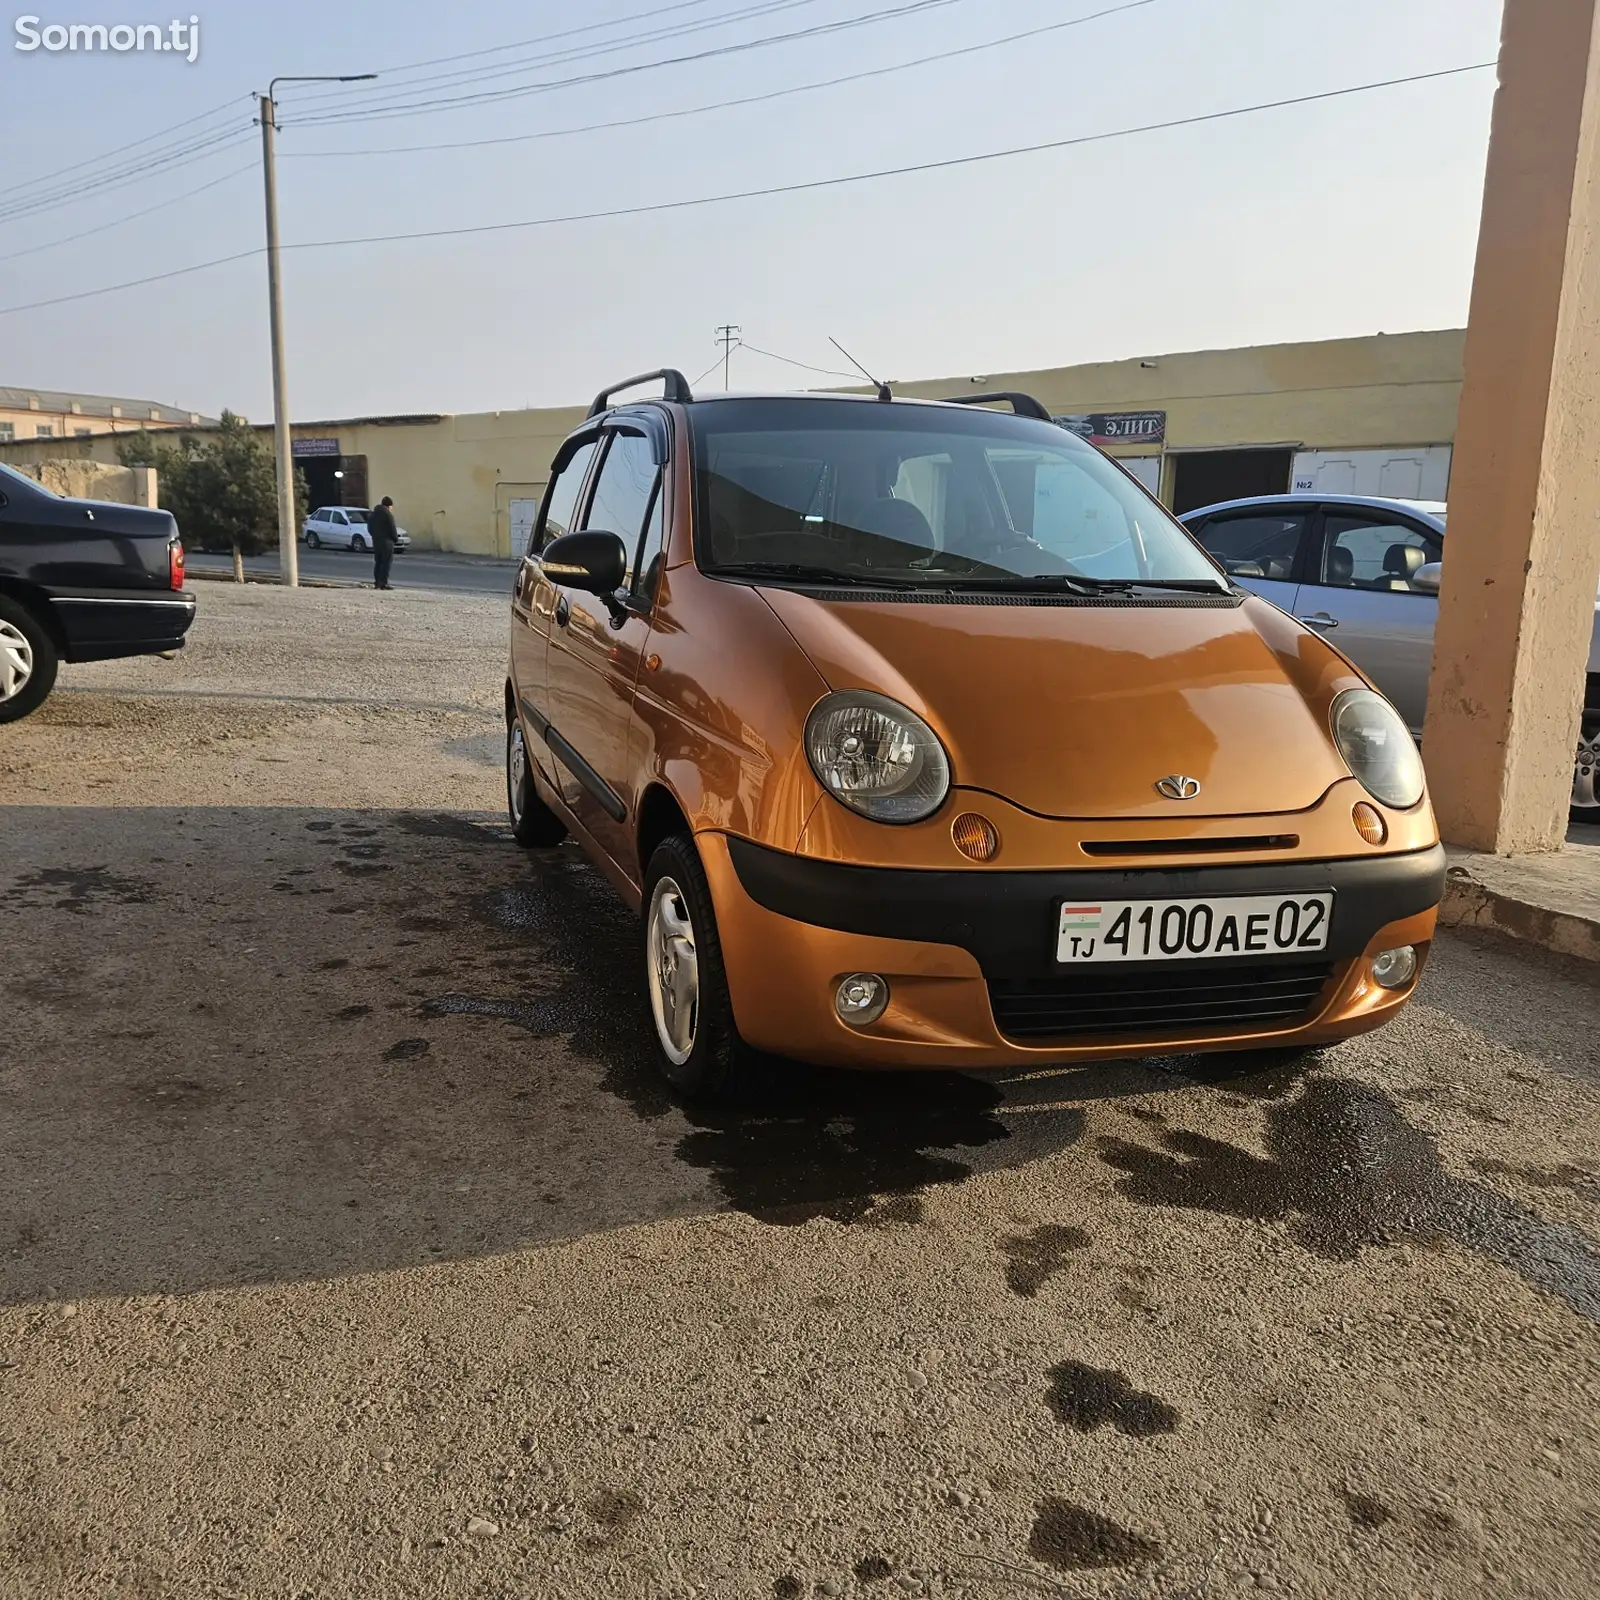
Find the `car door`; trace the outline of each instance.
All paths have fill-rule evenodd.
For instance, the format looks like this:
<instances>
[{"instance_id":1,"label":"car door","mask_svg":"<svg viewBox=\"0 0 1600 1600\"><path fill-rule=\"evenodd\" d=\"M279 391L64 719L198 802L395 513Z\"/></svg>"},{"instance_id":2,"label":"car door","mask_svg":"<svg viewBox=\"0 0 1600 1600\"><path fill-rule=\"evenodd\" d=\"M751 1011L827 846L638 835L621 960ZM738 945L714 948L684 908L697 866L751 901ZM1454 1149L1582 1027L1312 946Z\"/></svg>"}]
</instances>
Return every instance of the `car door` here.
<instances>
[{"instance_id":1,"label":"car door","mask_svg":"<svg viewBox=\"0 0 1600 1600\"><path fill-rule=\"evenodd\" d=\"M549 741L560 767L562 799L586 830L624 870L631 857L630 839L635 785L628 756L634 687L651 626L644 608L631 602L642 540L657 503L662 474L664 437L626 423L604 429L599 463L579 523L584 528L618 534L627 552L624 584L616 596L603 597L562 589L553 615L546 658Z\"/></svg>"},{"instance_id":2,"label":"car door","mask_svg":"<svg viewBox=\"0 0 1600 1600\"><path fill-rule=\"evenodd\" d=\"M1218 512L1200 522L1184 520L1210 554L1222 564L1236 582L1288 612L1295 612L1299 578L1309 546L1314 508L1310 505L1270 505Z\"/></svg>"},{"instance_id":3,"label":"car door","mask_svg":"<svg viewBox=\"0 0 1600 1600\"><path fill-rule=\"evenodd\" d=\"M1420 568L1442 560L1442 535L1423 523L1379 508L1330 504L1323 508L1315 554L1300 591L1297 613L1303 621L1322 632L1369 676L1400 712L1415 735L1420 733L1424 716L1438 603L1436 591L1419 586L1414 578Z\"/></svg>"},{"instance_id":4,"label":"car door","mask_svg":"<svg viewBox=\"0 0 1600 1600\"><path fill-rule=\"evenodd\" d=\"M548 724L547 703L546 656L553 615L561 594L544 574L538 556L552 539L572 529L598 445L598 429L567 440L558 453L515 580L512 597L511 674L531 755L547 782L557 790L560 786L552 753L543 735Z\"/></svg>"}]
</instances>

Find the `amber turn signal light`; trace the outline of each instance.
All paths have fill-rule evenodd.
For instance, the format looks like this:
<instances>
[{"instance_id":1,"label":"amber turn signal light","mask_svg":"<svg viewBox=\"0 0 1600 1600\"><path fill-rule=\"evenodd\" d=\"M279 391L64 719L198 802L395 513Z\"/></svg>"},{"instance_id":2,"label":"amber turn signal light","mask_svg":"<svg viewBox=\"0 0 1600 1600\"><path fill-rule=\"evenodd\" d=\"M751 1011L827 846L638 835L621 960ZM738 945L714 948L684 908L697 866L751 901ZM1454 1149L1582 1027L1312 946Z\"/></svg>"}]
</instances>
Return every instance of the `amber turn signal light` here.
<instances>
[{"instance_id":1,"label":"amber turn signal light","mask_svg":"<svg viewBox=\"0 0 1600 1600\"><path fill-rule=\"evenodd\" d=\"M970 859L980 862L988 861L997 854L1000 842L997 831L987 818L975 813L962 813L952 823L952 838L958 850Z\"/></svg>"},{"instance_id":2,"label":"amber turn signal light","mask_svg":"<svg viewBox=\"0 0 1600 1600\"><path fill-rule=\"evenodd\" d=\"M1386 823L1380 813L1372 806L1364 802L1359 802L1353 808L1352 816L1356 829L1367 843L1376 846L1385 843L1388 832Z\"/></svg>"}]
</instances>

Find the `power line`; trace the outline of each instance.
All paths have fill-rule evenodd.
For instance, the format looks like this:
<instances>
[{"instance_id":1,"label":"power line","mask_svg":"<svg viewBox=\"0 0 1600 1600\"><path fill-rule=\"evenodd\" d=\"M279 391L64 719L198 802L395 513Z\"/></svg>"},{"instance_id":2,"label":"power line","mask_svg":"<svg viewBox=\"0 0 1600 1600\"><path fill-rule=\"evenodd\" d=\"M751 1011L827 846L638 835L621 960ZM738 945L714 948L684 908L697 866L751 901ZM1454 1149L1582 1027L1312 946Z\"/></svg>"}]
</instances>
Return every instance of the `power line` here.
<instances>
[{"instance_id":1,"label":"power line","mask_svg":"<svg viewBox=\"0 0 1600 1600\"><path fill-rule=\"evenodd\" d=\"M628 14L602 22L591 23L529 38L486 47L450 56L430 58L379 69L380 76L386 80L418 68L439 66L528 47L693 8L707 4L710 0L675 0L675 3Z\"/></svg>"},{"instance_id":2,"label":"power line","mask_svg":"<svg viewBox=\"0 0 1600 1600\"><path fill-rule=\"evenodd\" d=\"M139 139L120 145L116 151L89 158L32 178L22 183L0 191L0 198L12 194L18 194L68 173L78 171L87 166L92 166L106 159L108 155L119 155L178 130L209 119L224 111L232 109L242 99L249 99L249 96L235 96L208 111L204 112Z\"/></svg>"},{"instance_id":3,"label":"power line","mask_svg":"<svg viewBox=\"0 0 1600 1600\"><path fill-rule=\"evenodd\" d=\"M370 149L281 152L283 159L332 159L470 149L530 142L644 125L696 116L707 112L749 106L820 89L825 89L893 74L930 64L988 51L1157 4L1160 0L1128 0L1121 4L1078 17L880 67L751 95L680 109L603 122L484 139Z\"/></svg>"},{"instance_id":4,"label":"power line","mask_svg":"<svg viewBox=\"0 0 1600 1600\"><path fill-rule=\"evenodd\" d=\"M748 0L735 9L701 20L649 27L618 39L543 51L522 60L418 77L397 86L388 81L383 89L357 91L358 96L391 93L397 87L402 95L433 88L462 87L470 83L514 76L529 71L591 59L637 48L642 45L701 32L817 3L817 0ZM292 104L308 106L314 112L333 96L330 91L313 90L294 97ZM524 46L511 44L497 49L516 49ZM561 33L546 36L551 39L565 36ZM541 42L533 39L523 45Z\"/></svg>"},{"instance_id":5,"label":"power line","mask_svg":"<svg viewBox=\"0 0 1600 1600\"><path fill-rule=\"evenodd\" d=\"M706 370L690 382L691 391L695 388L714 372L724 363L724 357L720 355ZM737 344L733 348L740 348Z\"/></svg>"},{"instance_id":6,"label":"power line","mask_svg":"<svg viewBox=\"0 0 1600 1600\"><path fill-rule=\"evenodd\" d=\"M8 205L0 205L0 225L76 203L101 191L212 157L251 141L251 135L245 129L225 128L160 152L150 152L147 157L109 169L92 178L76 180L55 190L14 200Z\"/></svg>"},{"instance_id":7,"label":"power line","mask_svg":"<svg viewBox=\"0 0 1600 1600\"><path fill-rule=\"evenodd\" d=\"M931 171L947 170L1021 156L1083 146L1152 133L1202 125L1263 112L1340 99L1371 92L1494 69L1498 63L1489 61L1400 77L1190 116L1004 149L874 171L642 205L500 223L331 240L312 240L284 246L285 250L313 250L478 235L660 213L756 198L815 191ZM1 316L87 299L195 273L261 254L260 247L134 280L24 304L0 308Z\"/></svg>"},{"instance_id":8,"label":"power line","mask_svg":"<svg viewBox=\"0 0 1600 1600\"><path fill-rule=\"evenodd\" d=\"M749 349L752 353L821 375L848 378L855 382L859 382L859 374L823 368L756 347L741 339L739 348Z\"/></svg>"},{"instance_id":9,"label":"power line","mask_svg":"<svg viewBox=\"0 0 1600 1600\"><path fill-rule=\"evenodd\" d=\"M177 194L141 210L71 235L0 256L0 263L39 253L119 227L198 195L245 174L258 170L258 163L253 161L243 167L237 168L195 188Z\"/></svg>"},{"instance_id":10,"label":"power line","mask_svg":"<svg viewBox=\"0 0 1600 1600\"><path fill-rule=\"evenodd\" d=\"M835 33L962 3L966 0L909 0L898 6L803 29L720 46L685 55L609 69L593 73L451 98L393 103L378 110L334 112L298 120L297 127L356 121L375 121L505 101L564 88L605 81L666 67L695 63Z\"/></svg>"}]
</instances>

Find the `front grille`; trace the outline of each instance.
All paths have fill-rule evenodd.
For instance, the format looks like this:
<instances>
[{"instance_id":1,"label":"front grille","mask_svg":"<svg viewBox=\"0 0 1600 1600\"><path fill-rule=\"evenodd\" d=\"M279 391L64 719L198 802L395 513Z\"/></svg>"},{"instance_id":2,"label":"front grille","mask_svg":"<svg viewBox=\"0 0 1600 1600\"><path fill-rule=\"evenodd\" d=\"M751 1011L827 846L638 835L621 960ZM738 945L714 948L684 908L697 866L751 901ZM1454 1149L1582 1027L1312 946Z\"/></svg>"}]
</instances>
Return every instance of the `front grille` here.
<instances>
[{"instance_id":1,"label":"front grille","mask_svg":"<svg viewBox=\"0 0 1600 1600\"><path fill-rule=\"evenodd\" d=\"M1141 1033L1226 1031L1296 1017L1309 1011L1333 973L1332 964L1274 963L1219 967L1203 961L1170 963L1129 972L1103 968L1033 980L990 980L988 987L996 1023L1004 1035L1019 1040Z\"/></svg>"}]
</instances>

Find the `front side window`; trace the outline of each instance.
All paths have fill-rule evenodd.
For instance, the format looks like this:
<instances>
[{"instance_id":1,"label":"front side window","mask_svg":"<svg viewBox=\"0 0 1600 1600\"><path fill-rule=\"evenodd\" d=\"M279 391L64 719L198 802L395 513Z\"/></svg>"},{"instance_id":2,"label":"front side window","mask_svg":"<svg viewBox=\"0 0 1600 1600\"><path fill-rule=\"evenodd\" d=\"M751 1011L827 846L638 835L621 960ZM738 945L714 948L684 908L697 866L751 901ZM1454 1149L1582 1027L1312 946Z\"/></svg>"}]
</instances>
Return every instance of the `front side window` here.
<instances>
[{"instance_id":1,"label":"front side window","mask_svg":"<svg viewBox=\"0 0 1600 1600\"><path fill-rule=\"evenodd\" d=\"M1238 577L1290 581L1300 541L1308 520L1305 512L1293 511L1213 517L1198 534L1201 543L1230 573Z\"/></svg>"},{"instance_id":2,"label":"front side window","mask_svg":"<svg viewBox=\"0 0 1600 1600\"><path fill-rule=\"evenodd\" d=\"M1385 592L1428 592L1415 590L1412 579L1421 566L1441 560L1442 539L1408 524L1369 516L1330 514L1326 517L1321 582L1325 586L1375 590Z\"/></svg>"},{"instance_id":3,"label":"front side window","mask_svg":"<svg viewBox=\"0 0 1600 1600\"><path fill-rule=\"evenodd\" d=\"M794 400L706 402L691 412L696 474L697 559L706 570L845 583L876 580L894 586L1049 587L1065 591L1147 583L1224 591L1225 582L1188 535L1143 490L1091 447L1051 424L992 412L798 397Z\"/></svg>"},{"instance_id":4,"label":"front side window","mask_svg":"<svg viewBox=\"0 0 1600 1600\"><path fill-rule=\"evenodd\" d=\"M553 539L571 530L578 499L591 461L597 447L597 441L588 441L578 448L568 462L557 475L547 491L544 513L533 529L529 549L530 554L542 549Z\"/></svg>"},{"instance_id":5,"label":"front side window","mask_svg":"<svg viewBox=\"0 0 1600 1600\"><path fill-rule=\"evenodd\" d=\"M612 436L589 503L585 526L614 533L621 538L628 554L624 587L632 588L645 520L652 501L659 470L650 441L642 436L618 433Z\"/></svg>"}]
</instances>

